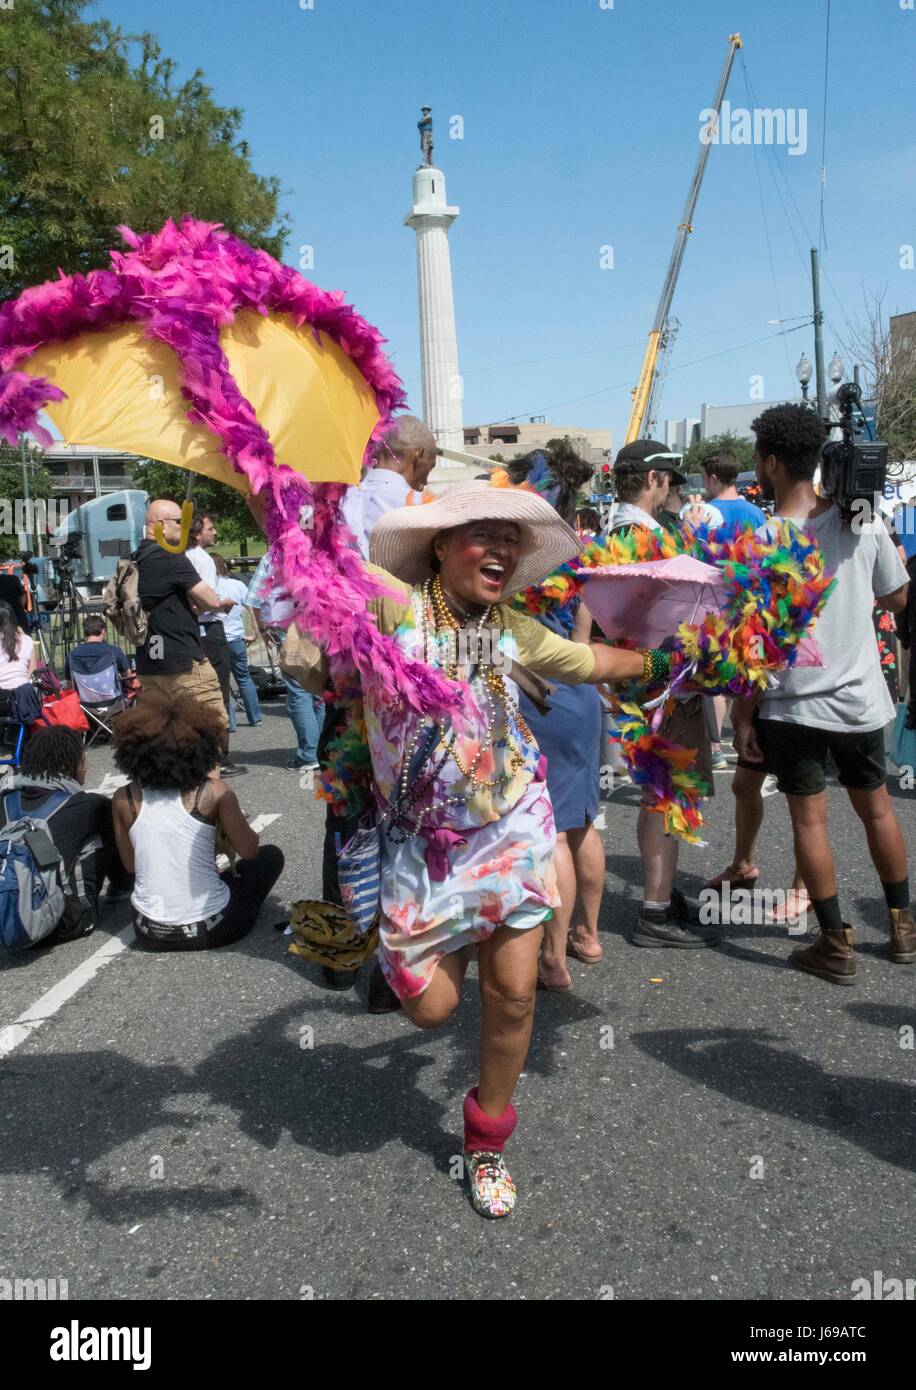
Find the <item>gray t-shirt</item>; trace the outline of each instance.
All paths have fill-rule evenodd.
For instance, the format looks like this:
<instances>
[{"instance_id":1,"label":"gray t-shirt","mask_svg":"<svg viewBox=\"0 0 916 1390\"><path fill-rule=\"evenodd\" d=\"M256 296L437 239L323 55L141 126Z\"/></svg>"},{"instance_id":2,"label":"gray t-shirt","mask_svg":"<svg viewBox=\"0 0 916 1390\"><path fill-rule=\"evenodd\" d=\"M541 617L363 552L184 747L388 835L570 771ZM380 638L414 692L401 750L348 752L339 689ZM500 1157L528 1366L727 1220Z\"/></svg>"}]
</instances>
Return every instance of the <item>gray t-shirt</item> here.
<instances>
[{"instance_id":1,"label":"gray t-shirt","mask_svg":"<svg viewBox=\"0 0 916 1390\"><path fill-rule=\"evenodd\" d=\"M856 534L835 505L817 516L803 521L786 518L803 529L818 544L828 569L835 572L837 583L811 633L821 650L824 666L793 669L776 676L777 686L764 694L760 709L761 718L795 723L837 732L867 732L883 728L896 714L883 676L872 617L874 598L888 595L907 583L908 576L896 548L880 519L863 526ZM772 535L772 525L768 522L757 534Z\"/></svg>"}]
</instances>

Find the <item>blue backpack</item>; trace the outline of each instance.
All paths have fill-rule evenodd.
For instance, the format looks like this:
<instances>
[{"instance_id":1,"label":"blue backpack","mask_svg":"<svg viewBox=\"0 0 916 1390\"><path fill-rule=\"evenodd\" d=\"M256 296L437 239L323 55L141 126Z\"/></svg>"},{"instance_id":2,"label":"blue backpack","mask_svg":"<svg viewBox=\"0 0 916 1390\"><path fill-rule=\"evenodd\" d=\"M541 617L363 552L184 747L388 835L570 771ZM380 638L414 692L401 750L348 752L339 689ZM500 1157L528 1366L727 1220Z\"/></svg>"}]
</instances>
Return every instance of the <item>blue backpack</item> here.
<instances>
[{"instance_id":1,"label":"blue backpack","mask_svg":"<svg viewBox=\"0 0 916 1390\"><path fill-rule=\"evenodd\" d=\"M70 798L70 793L64 790L52 791L41 807L41 816L23 814L19 789L5 793L3 800L6 823L0 831L0 948L10 949L34 946L54 931L64 913L68 884L66 867L50 836L49 824L54 815Z\"/></svg>"}]
</instances>

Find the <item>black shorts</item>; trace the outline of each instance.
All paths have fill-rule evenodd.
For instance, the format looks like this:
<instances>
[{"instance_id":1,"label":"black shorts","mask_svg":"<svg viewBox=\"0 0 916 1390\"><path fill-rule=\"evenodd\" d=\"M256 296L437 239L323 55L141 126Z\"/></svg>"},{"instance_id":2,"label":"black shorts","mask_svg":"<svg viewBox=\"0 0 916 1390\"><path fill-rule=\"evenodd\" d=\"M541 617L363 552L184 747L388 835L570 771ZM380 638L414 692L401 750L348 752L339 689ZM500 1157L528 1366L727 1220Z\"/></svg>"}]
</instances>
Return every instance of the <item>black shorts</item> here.
<instances>
[{"instance_id":1,"label":"black shorts","mask_svg":"<svg viewBox=\"0 0 916 1390\"><path fill-rule=\"evenodd\" d=\"M758 719L755 724L758 740L766 762L762 765L746 764L776 774L779 791L789 796L811 796L826 790L826 770L828 754L837 768L839 783L847 789L870 791L884 785L886 778L884 730L837 732L785 721Z\"/></svg>"},{"instance_id":2,"label":"black shorts","mask_svg":"<svg viewBox=\"0 0 916 1390\"><path fill-rule=\"evenodd\" d=\"M758 763L739 756L736 762L736 767L760 774L763 777L771 775L773 770L768 766L765 758ZM753 725L758 744L760 746L759 725L760 721L759 712L755 712L753 718Z\"/></svg>"}]
</instances>

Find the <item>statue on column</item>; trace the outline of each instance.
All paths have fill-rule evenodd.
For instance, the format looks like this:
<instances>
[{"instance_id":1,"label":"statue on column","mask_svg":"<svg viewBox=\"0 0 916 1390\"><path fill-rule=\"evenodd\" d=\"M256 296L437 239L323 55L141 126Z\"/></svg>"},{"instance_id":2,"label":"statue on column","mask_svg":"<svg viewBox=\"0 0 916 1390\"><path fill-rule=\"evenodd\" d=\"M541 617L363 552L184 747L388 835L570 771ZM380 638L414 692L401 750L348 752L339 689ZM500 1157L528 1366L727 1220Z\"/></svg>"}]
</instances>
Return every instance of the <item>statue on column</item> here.
<instances>
[{"instance_id":1,"label":"statue on column","mask_svg":"<svg viewBox=\"0 0 916 1390\"><path fill-rule=\"evenodd\" d=\"M433 162L433 135L432 108L425 106L421 109L421 120L417 123L420 134L421 158L421 165L432 166Z\"/></svg>"}]
</instances>

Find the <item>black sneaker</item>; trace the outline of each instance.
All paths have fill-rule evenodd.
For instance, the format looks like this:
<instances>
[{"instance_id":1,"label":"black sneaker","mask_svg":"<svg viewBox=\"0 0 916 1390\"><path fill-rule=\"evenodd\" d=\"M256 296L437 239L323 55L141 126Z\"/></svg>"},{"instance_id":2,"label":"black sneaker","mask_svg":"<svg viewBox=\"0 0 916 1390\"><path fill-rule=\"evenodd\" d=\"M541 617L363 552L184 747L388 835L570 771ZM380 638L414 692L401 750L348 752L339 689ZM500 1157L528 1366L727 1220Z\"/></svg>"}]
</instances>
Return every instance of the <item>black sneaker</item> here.
<instances>
[{"instance_id":1,"label":"black sneaker","mask_svg":"<svg viewBox=\"0 0 916 1390\"><path fill-rule=\"evenodd\" d=\"M376 964L373 970L369 985L368 998L368 1011L372 1014L383 1014L398 1011L401 1007L401 1002L386 981L380 966Z\"/></svg>"},{"instance_id":2,"label":"black sneaker","mask_svg":"<svg viewBox=\"0 0 916 1390\"><path fill-rule=\"evenodd\" d=\"M717 944L720 936L715 932L691 930L679 917L672 904L664 911L643 908L631 940L632 944L645 947L665 947L687 949L705 948Z\"/></svg>"},{"instance_id":3,"label":"black sneaker","mask_svg":"<svg viewBox=\"0 0 916 1390\"><path fill-rule=\"evenodd\" d=\"M220 768L220 775L222 778L245 774L249 771L245 766L237 764L231 761L225 761Z\"/></svg>"}]
</instances>

